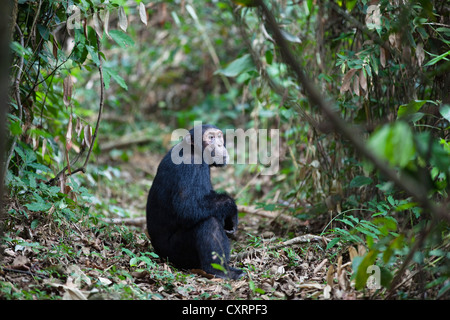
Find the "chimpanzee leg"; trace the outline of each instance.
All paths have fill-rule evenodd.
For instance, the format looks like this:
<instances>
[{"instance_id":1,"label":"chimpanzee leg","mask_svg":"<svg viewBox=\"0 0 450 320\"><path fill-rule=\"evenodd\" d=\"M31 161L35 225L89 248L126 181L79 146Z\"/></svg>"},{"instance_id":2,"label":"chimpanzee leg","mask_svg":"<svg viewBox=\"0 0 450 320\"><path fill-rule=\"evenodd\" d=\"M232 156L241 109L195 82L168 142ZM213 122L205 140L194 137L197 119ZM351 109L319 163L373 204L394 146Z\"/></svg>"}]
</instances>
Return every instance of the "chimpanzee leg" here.
<instances>
[{"instance_id":1,"label":"chimpanzee leg","mask_svg":"<svg viewBox=\"0 0 450 320\"><path fill-rule=\"evenodd\" d=\"M205 220L198 225L195 234L195 241L199 259L201 264L201 268L206 272L223 278L239 279L244 273L239 269L229 267L228 263L230 255L230 243L222 224L216 218L212 217ZM222 271L217 269L212 266L213 263L220 265L226 270L225 273Z\"/></svg>"}]
</instances>

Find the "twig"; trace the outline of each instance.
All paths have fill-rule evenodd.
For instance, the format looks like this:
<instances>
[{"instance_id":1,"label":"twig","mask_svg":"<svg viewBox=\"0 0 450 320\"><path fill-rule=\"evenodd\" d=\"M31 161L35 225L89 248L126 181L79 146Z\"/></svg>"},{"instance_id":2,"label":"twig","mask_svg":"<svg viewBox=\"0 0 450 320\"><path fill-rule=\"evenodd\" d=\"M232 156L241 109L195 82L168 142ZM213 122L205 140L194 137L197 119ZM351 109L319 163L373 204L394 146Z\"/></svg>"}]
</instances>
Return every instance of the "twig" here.
<instances>
[{"instance_id":1,"label":"twig","mask_svg":"<svg viewBox=\"0 0 450 320\"><path fill-rule=\"evenodd\" d=\"M312 105L316 106L325 114L334 130L350 141L358 153L371 162L386 178L411 195L421 204L424 209L428 210L436 217L450 222L450 214L446 211L444 207L437 207L427 198L427 191L424 187L424 184L417 183L417 181L407 176L399 177L396 171L390 168L386 162L382 160L366 147L366 143L360 137L363 135L342 119L338 113L336 113L329 103L323 99L323 94L318 91L312 81L306 75L301 65L298 61L298 57L294 55L285 39L282 35L280 30L274 17L262 0L256 0L266 19L266 22L272 31L273 37L278 45L284 61L289 66L299 82L303 87L308 98Z\"/></svg>"},{"instance_id":2,"label":"twig","mask_svg":"<svg viewBox=\"0 0 450 320\"><path fill-rule=\"evenodd\" d=\"M137 145L154 141L155 140L153 137L149 136L136 137L136 135L130 135L114 141L109 141L102 144L101 148L102 152L106 152L111 150L114 149L128 148L133 145Z\"/></svg>"},{"instance_id":3,"label":"twig","mask_svg":"<svg viewBox=\"0 0 450 320\"><path fill-rule=\"evenodd\" d=\"M421 248L426 238L436 224L436 220L432 220L427 227L422 230L419 236L414 245L410 250L407 256L403 262L401 266L397 272L390 285L391 287L387 294L386 299L390 299L396 290L403 282L398 285L398 282L408 266L417 250Z\"/></svg>"},{"instance_id":4,"label":"twig","mask_svg":"<svg viewBox=\"0 0 450 320\"><path fill-rule=\"evenodd\" d=\"M94 145L97 137L103 109L104 105L104 90L105 86L104 82L102 64L102 57L100 53L101 51L101 44L100 39L96 33L98 51L98 55L99 63L98 67L100 78L100 94L99 111L98 115L94 134L89 146L88 153L84 162L82 166L70 172L69 175L72 175L76 173L81 171L81 172L85 173L88 162ZM65 173L69 166L67 165L52 179L47 182L47 184L51 184L58 179L58 177ZM75 163L79 158L85 149L83 149L79 154L75 160Z\"/></svg>"},{"instance_id":5,"label":"twig","mask_svg":"<svg viewBox=\"0 0 450 320\"><path fill-rule=\"evenodd\" d=\"M35 272L23 270L11 268L2 267L1 270L8 272L12 272L24 274L29 275L35 277L45 278L49 278L49 276L45 274L35 273Z\"/></svg>"},{"instance_id":6,"label":"twig","mask_svg":"<svg viewBox=\"0 0 450 320\"><path fill-rule=\"evenodd\" d=\"M82 167L74 170L72 173L73 174L80 171L85 172L91 153L97 137L103 109L104 105L104 93L105 87L103 75L102 62L102 58L100 53L101 51L101 44L99 36L96 34L97 43L98 51L98 55L99 63L98 67L100 79L100 96L99 111L97 120L94 134L84 163Z\"/></svg>"},{"instance_id":7,"label":"twig","mask_svg":"<svg viewBox=\"0 0 450 320\"><path fill-rule=\"evenodd\" d=\"M265 250L277 250L281 248L290 246L298 244L314 242L325 241L325 242L330 240L329 239L319 236L308 234L304 235L302 235L286 241L282 242L278 244L266 247ZM252 254L257 252L256 248L251 250L248 250L235 255L233 255L229 258L232 260L238 261L242 260L246 258Z\"/></svg>"},{"instance_id":8,"label":"twig","mask_svg":"<svg viewBox=\"0 0 450 320\"><path fill-rule=\"evenodd\" d=\"M298 99L289 95L286 89L280 86L272 79L263 66L250 41L251 38L246 31L244 22L236 11L237 10L232 10L235 19L239 28L240 34L241 32L241 37L248 50L257 69L263 79L267 82L270 87L275 93L281 97L283 102L292 107L299 113L301 117L305 120L315 129L320 131L324 131L316 120L306 111L298 104Z\"/></svg>"},{"instance_id":9,"label":"twig","mask_svg":"<svg viewBox=\"0 0 450 320\"><path fill-rule=\"evenodd\" d=\"M275 211L267 211L260 209L255 208L257 207L251 206L238 205L238 211L244 213L253 214L272 219L276 219L279 218L293 224L303 224L304 222L291 216Z\"/></svg>"},{"instance_id":10,"label":"twig","mask_svg":"<svg viewBox=\"0 0 450 320\"><path fill-rule=\"evenodd\" d=\"M273 37L278 46L285 63L290 67L299 82L303 87L312 105L316 106L326 115L335 131L350 141L358 153L365 157L369 161L389 180L412 196L424 209L430 212L435 219L435 221L422 231L421 235L407 256L392 282L393 288L395 288L395 284L401 277L406 268L409 264L415 252L420 248L431 229L432 225L439 219L450 222L450 216L445 204L441 206L437 206L428 199L428 193L423 183L419 183L408 176L399 177L395 171L389 167L387 163L378 158L372 151L367 148L358 131L353 128L343 120L323 98L320 92L318 92L311 80L307 77L296 57L292 52L286 41L283 37L275 19L270 11L262 0L256 0L266 19L266 22L272 31Z\"/></svg>"},{"instance_id":11,"label":"twig","mask_svg":"<svg viewBox=\"0 0 450 320\"><path fill-rule=\"evenodd\" d=\"M19 118L20 123L22 121L23 113L23 108L21 103L20 90L20 81L22 74L24 63L24 58L23 53L20 58L19 66L18 67L18 71L14 82L15 96L17 105L19 112ZM17 136L14 136L13 141L9 150L7 159L5 163L5 172L8 170L11 159L14 152L17 141ZM21 46L24 47L24 38L20 28L16 23L15 27L18 34L19 34Z\"/></svg>"}]
</instances>

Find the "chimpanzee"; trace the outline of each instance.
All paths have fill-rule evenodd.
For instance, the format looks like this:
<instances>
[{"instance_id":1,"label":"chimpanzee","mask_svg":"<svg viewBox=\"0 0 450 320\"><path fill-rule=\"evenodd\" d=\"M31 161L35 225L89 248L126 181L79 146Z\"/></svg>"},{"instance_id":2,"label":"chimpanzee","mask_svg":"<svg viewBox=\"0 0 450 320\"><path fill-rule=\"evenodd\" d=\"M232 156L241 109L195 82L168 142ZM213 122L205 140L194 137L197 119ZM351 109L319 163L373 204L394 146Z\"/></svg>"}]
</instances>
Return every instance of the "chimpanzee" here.
<instances>
[{"instance_id":1,"label":"chimpanzee","mask_svg":"<svg viewBox=\"0 0 450 320\"><path fill-rule=\"evenodd\" d=\"M222 131L212 125L197 125L186 135L182 141L171 149L163 159L159 166L148 196L147 209L147 227L151 242L158 255L178 267L188 269L203 269L206 273L223 278L237 279L244 275L244 271L229 266L230 245L228 236L236 231L238 222L237 207L234 200L228 194L215 192L211 184L210 171L211 166L220 167L225 165L229 159ZM219 264L222 268L215 267L211 264Z\"/></svg>"}]
</instances>

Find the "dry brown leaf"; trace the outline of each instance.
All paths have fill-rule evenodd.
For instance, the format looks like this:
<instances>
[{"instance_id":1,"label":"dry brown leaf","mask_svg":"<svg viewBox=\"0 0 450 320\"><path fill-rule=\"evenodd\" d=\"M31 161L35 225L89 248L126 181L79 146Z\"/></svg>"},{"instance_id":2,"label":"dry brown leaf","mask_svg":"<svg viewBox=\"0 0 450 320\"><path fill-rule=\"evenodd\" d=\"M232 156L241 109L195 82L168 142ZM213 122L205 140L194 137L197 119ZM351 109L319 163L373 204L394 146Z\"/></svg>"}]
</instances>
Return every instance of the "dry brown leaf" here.
<instances>
[{"instance_id":1,"label":"dry brown leaf","mask_svg":"<svg viewBox=\"0 0 450 320\"><path fill-rule=\"evenodd\" d=\"M359 77L360 83L361 88L365 91L367 91L367 81L366 76L364 70L365 69L361 69Z\"/></svg>"},{"instance_id":2,"label":"dry brown leaf","mask_svg":"<svg viewBox=\"0 0 450 320\"><path fill-rule=\"evenodd\" d=\"M386 67L386 52L384 48L382 47L380 47L380 62L383 68Z\"/></svg>"},{"instance_id":3,"label":"dry brown leaf","mask_svg":"<svg viewBox=\"0 0 450 320\"><path fill-rule=\"evenodd\" d=\"M321 289L325 287L325 286L318 283L305 283L297 285L297 288L310 289Z\"/></svg>"},{"instance_id":4,"label":"dry brown leaf","mask_svg":"<svg viewBox=\"0 0 450 320\"><path fill-rule=\"evenodd\" d=\"M12 266L13 264L14 269L20 269L25 267L27 269L25 266L30 263L29 259L26 256L20 255L14 259Z\"/></svg>"},{"instance_id":5,"label":"dry brown leaf","mask_svg":"<svg viewBox=\"0 0 450 320\"><path fill-rule=\"evenodd\" d=\"M87 300L86 296L78 289L76 288L64 288L66 291L62 299L65 300Z\"/></svg>"},{"instance_id":6,"label":"dry brown leaf","mask_svg":"<svg viewBox=\"0 0 450 320\"><path fill-rule=\"evenodd\" d=\"M358 75L355 75L355 78L353 84L353 90L354 94L357 94L355 95L360 96L359 83L359 79Z\"/></svg>"},{"instance_id":7,"label":"dry brown leaf","mask_svg":"<svg viewBox=\"0 0 450 320\"><path fill-rule=\"evenodd\" d=\"M330 266L327 273L326 277L327 285L333 286L334 273L335 271L333 265L330 265Z\"/></svg>"},{"instance_id":8,"label":"dry brown leaf","mask_svg":"<svg viewBox=\"0 0 450 320\"><path fill-rule=\"evenodd\" d=\"M366 247L360 244L358 244L358 255L360 256L364 256L366 252Z\"/></svg>"},{"instance_id":9,"label":"dry brown leaf","mask_svg":"<svg viewBox=\"0 0 450 320\"><path fill-rule=\"evenodd\" d=\"M52 49L53 55L55 59L58 59L58 54L57 56L58 50L58 44L56 39L53 35L52 44Z\"/></svg>"},{"instance_id":10,"label":"dry brown leaf","mask_svg":"<svg viewBox=\"0 0 450 320\"><path fill-rule=\"evenodd\" d=\"M425 55L423 47L423 43L418 43L416 49L416 54L417 62L419 66L422 66L423 62L425 58Z\"/></svg>"},{"instance_id":11,"label":"dry brown leaf","mask_svg":"<svg viewBox=\"0 0 450 320\"><path fill-rule=\"evenodd\" d=\"M352 246L350 246L348 250L349 252L351 262L352 260L353 262L354 257L358 256L357 250Z\"/></svg>"},{"instance_id":12,"label":"dry brown leaf","mask_svg":"<svg viewBox=\"0 0 450 320\"><path fill-rule=\"evenodd\" d=\"M146 25L147 25L147 16L145 6L143 2L142 1L139 5L139 13L141 21Z\"/></svg>"},{"instance_id":13,"label":"dry brown leaf","mask_svg":"<svg viewBox=\"0 0 450 320\"><path fill-rule=\"evenodd\" d=\"M328 262L328 259L327 258L325 259L313 270L313 274L315 274L322 269L324 265Z\"/></svg>"},{"instance_id":14,"label":"dry brown leaf","mask_svg":"<svg viewBox=\"0 0 450 320\"><path fill-rule=\"evenodd\" d=\"M73 83L72 78L70 74L63 80L63 101L65 105L66 106L70 105L71 97L72 99Z\"/></svg>"},{"instance_id":15,"label":"dry brown leaf","mask_svg":"<svg viewBox=\"0 0 450 320\"><path fill-rule=\"evenodd\" d=\"M66 136L66 149L68 152L71 148L72 144L72 114L70 114L69 119Z\"/></svg>"},{"instance_id":16,"label":"dry brown leaf","mask_svg":"<svg viewBox=\"0 0 450 320\"><path fill-rule=\"evenodd\" d=\"M119 23L118 21L118 23L120 28L125 32L126 32L128 24L127 17L124 9L121 5L118 10Z\"/></svg>"},{"instance_id":17,"label":"dry brown leaf","mask_svg":"<svg viewBox=\"0 0 450 320\"><path fill-rule=\"evenodd\" d=\"M92 127L88 125L85 125L84 130L84 135L83 144L84 144L89 148L90 148L92 140Z\"/></svg>"},{"instance_id":18,"label":"dry brown leaf","mask_svg":"<svg viewBox=\"0 0 450 320\"><path fill-rule=\"evenodd\" d=\"M109 38L111 38L109 34L109 17L110 15L109 10L104 10L103 24L103 28L106 34Z\"/></svg>"},{"instance_id":19,"label":"dry brown leaf","mask_svg":"<svg viewBox=\"0 0 450 320\"><path fill-rule=\"evenodd\" d=\"M332 288L331 287L330 285L326 285L323 292L324 298L325 299L330 299L331 297L330 293Z\"/></svg>"},{"instance_id":20,"label":"dry brown leaf","mask_svg":"<svg viewBox=\"0 0 450 320\"><path fill-rule=\"evenodd\" d=\"M78 137L80 137L80 136L82 129L81 121L79 117L77 117L75 129L75 133L76 132Z\"/></svg>"},{"instance_id":21,"label":"dry brown leaf","mask_svg":"<svg viewBox=\"0 0 450 320\"><path fill-rule=\"evenodd\" d=\"M46 151L46 147L47 141L48 140L44 139L42 144L41 155L43 159Z\"/></svg>"},{"instance_id":22,"label":"dry brown leaf","mask_svg":"<svg viewBox=\"0 0 450 320\"><path fill-rule=\"evenodd\" d=\"M94 29L98 37L101 38L103 35L102 25L101 20L99 16L99 12L94 12L93 17L93 23Z\"/></svg>"},{"instance_id":23,"label":"dry brown leaf","mask_svg":"<svg viewBox=\"0 0 450 320\"><path fill-rule=\"evenodd\" d=\"M338 278L338 283L341 290L343 290L347 291L350 287L350 283L345 272L342 272L340 276Z\"/></svg>"},{"instance_id":24,"label":"dry brown leaf","mask_svg":"<svg viewBox=\"0 0 450 320\"><path fill-rule=\"evenodd\" d=\"M338 258L337 267L337 275L339 276L341 274L342 270L342 261L343 259L341 254Z\"/></svg>"},{"instance_id":25,"label":"dry brown leaf","mask_svg":"<svg viewBox=\"0 0 450 320\"><path fill-rule=\"evenodd\" d=\"M340 90L341 95L342 94L349 90L350 86L351 80L356 71L356 69L350 69L345 75L342 82Z\"/></svg>"}]
</instances>

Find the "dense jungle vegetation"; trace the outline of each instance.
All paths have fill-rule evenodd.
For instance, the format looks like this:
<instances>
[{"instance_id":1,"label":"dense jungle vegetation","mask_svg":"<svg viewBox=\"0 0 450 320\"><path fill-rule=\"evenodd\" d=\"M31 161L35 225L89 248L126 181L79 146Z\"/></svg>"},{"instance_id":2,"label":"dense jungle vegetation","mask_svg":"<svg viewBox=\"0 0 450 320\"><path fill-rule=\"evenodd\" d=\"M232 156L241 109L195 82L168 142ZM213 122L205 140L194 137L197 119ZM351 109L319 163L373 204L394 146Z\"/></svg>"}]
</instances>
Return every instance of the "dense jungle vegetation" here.
<instances>
[{"instance_id":1,"label":"dense jungle vegetation","mask_svg":"<svg viewBox=\"0 0 450 320\"><path fill-rule=\"evenodd\" d=\"M0 56L1 96L1 222L0 299L448 299L450 286L450 200L450 2L443 0L247 0L225 1L174 0L168 1L126 0L9 0L2 3ZM279 170L271 175L263 175L264 163L231 164L222 169L212 169L214 187L233 195L239 207L239 229L232 243L232 265L243 269L247 275L237 282L212 278L197 271L179 270L156 255L145 232L145 209L147 194L161 159L174 143L170 134L177 128L191 129L196 121L213 124L222 129L279 129L279 149L272 153L279 161ZM254 156L247 149L246 160Z\"/></svg>"}]
</instances>

